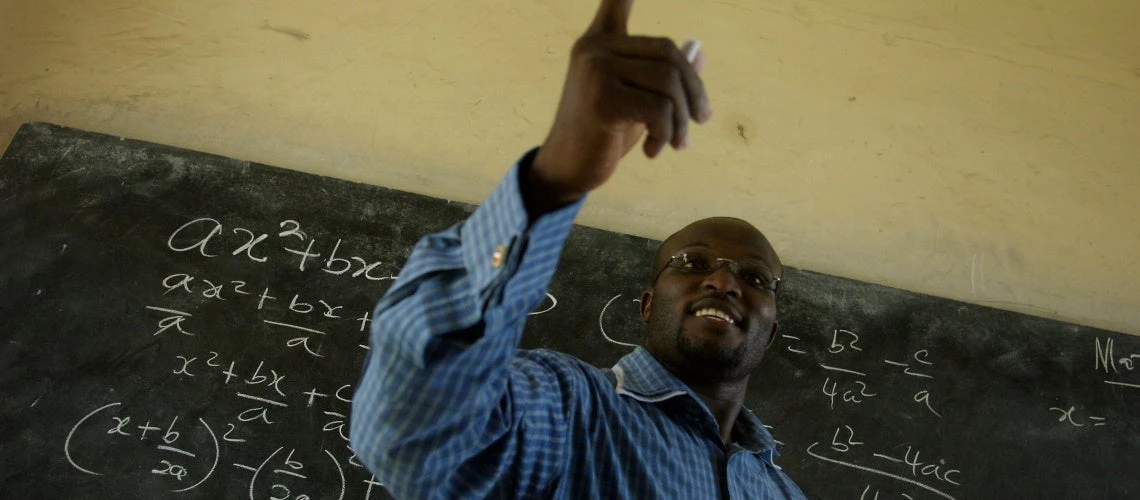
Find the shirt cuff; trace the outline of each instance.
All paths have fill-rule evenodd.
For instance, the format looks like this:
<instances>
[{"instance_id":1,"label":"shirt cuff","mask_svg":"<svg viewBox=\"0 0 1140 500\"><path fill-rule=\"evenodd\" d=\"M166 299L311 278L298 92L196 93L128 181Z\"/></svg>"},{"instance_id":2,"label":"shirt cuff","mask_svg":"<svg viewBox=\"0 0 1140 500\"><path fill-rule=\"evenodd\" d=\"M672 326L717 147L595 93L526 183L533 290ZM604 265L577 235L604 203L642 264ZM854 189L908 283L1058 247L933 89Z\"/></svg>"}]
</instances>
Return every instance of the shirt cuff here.
<instances>
[{"instance_id":1,"label":"shirt cuff","mask_svg":"<svg viewBox=\"0 0 1140 500\"><path fill-rule=\"evenodd\" d=\"M528 262L528 268L546 271L546 283L555 271L561 248L586 197L543 215L531 222L522 197L520 175L531 166L539 148L534 148L522 156L508 172L492 194L463 224L460 236L463 243L464 263L477 290L486 291L495 284L511 277L525 258Z\"/></svg>"}]
</instances>

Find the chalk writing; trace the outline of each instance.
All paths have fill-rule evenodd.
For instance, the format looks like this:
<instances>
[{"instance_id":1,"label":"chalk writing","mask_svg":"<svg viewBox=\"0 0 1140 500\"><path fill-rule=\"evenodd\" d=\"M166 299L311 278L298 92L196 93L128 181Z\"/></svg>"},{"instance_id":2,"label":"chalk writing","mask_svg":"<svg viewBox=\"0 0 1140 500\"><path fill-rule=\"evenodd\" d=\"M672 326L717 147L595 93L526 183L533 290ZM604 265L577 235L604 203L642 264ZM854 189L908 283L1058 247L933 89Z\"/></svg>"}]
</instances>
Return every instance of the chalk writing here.
<instances>
[{"instance_id":1,"label":"chalk writing","mask_svg":"<svg viewBox=\"0 0 1140 500\"><path fill-rule=\"evenodd\" d=\"M1137 365L1140 361L1140 353L1131 353L1118 356L1115 352L1115 340L1111 338L1104 339L1103 346L1101 337L1095 337L1094 344L1095 359L1094 364L1094 370L1101 370L1106 374L1124 374L1132 372L1140 373ZM1112 386L1133 389L1140 389L1140 380L1136 383L1105 379L1104 383Z\"/></svg>"},{"instance_id":2,"label":"chalk writing","mask_svg":"<svg viewBox=\"0 0 1140 500\"><path fill-rule=\"evenodd\" d=\"M837 397L840 402L855 405L862 403L868 399L878 396L877 392L870 391L867 380L869 373L821 362L817 364L826 375L820 390L827 398L828 408L834 410ZM851 331L842 329L833 329L830 343L826 349L828 356L838 359L846 356L837 356L845 352L855 356L863 350L858 345L859 335Z\"/></svg>"},{"instance_id":3,"label":"chalk writing","mask_svg":"<svg viewBox=\"0 0 1140 500\"><path fill-rule=\"evenodd\" d=\"M867 442L856 440L854 428L845 425L836 428L830 440L830 449L844 458L824 456L817 448L820 444L817 440L806 448L807 455L824 462L866 472L893 479L905 484L918 487L945 498L954 499L952 495L945 490L946 487L960 486L961 470L947 466L944 458L934 462L921 460L921 451L909 445L900 445L895 448L902 450L901 457L896 453L871 452L866 458L856 458L855 449L868 447ZM889 470L861 464L858 461L875 459L885 461L887 467L895 467L890 464L902 464L902 470ZM863 490L862 498L868 498L869 486Z\"/></svg>"},{"instance_id":4,"label":"chalk writing","mask_svg":"<svg viewBox=\"0 0 1140 500\"><path fill-rule=\"evenodd\" d=\"M534 311L527 314L530 316L534 316L546 313L552 310L557 306L558 302L555 296L551 295L550 293L546 293L544 298L550 299L551 305L545 309Z\"/></svg>"},{"instance_id":5,"label":"chalk writing","mask_svg":"<svg viewBox=\"0 0 1140 500\"><path fill-rule=\"evenodd\" d=\"M604 326L604 319L607 310L614 301L621 297L621 293L610 298L603 307L599 315L598 322L599 329L603 337L609 342L618 345L629 347L637 347L637 344L628 343L615 340L608 335Z\"/></svg>"},{"instance_id":6,"label":"chalk writing","mask_svg":"<svg viewBox=\"0 0 1140 500\"><path fill-rule=\"evenodd\" d=\"M838 452L844 453L850 450L854 446L866 444L855 440L854 429L844 424L842 427L837 427L831 443L832 449ZM841 433L843 434L841 439Z\"/></svg>"},{"instance_id":7,"label":"chalk writing","mask_svg":"<svg viewBox=\"0 0 1140 500\"><path fill-rule=\"evenodd\" d=\"M797 345L789 345L785 348L790 352L798 354L807 354L807 352L801 348ZM785 334L781 334L781 338L783 338L795 341L799 341L802 339L799 337Z\"/></svg>"},{"instance_id":8,"label":"chalk writing","mask_svg":"<svg viewBox=\"0 0 1140 500\"><path fill-rule=\"evenodd\" d=\"M269 484L264 491L272 498L282 500L290 499L299 500L310 498L307 494L293 492L306 487L308 475L305 462L299 457L295 457L297 449L291 449L281 457L280 465L270 469L264 482ZM256 467L238 463L233 463L233 467L252 472L248 492L251 499L258 498L257 492L258 482L269 463L283 451L285 447L279 447L271 453ZM327 450L322 450L337 473L340 480L338 499L344 499L347 484L344 468L332 453Z\"/></svg>"},{"instance_id":9,"label":"chalk writing","mask_svg":"<svg viewBox=\"0 0 1140 500\"><path fill-rule=\"evenodd\" d=\"M182 440L183 434L187 432L187 427L178 423L180 417L174 416L165 428L152 425L149 419L142 425L131 427L131 415L109 415L110 419L103 422L107 430L92 429L111 440L119 436L131 438L137 429L139 442L146 443L148 434L154 432L159 438L159 442L152 449L159 453L150 471L151 475L171 477L175 482L174 486L182 486L169 490L173 492L183 492L191 490L202 484L213 475L221 454L220 446L216 435L208 423L202 418L197 418L196 422L209 438L213 449L199 450L188 448L198 442L193 440ZM69 464L74 468L86 474L101 476L105 474L81 466L76 460L73 440L77 434L84 433L91 437L88 423L99 422L94 417L111 409L122 410L122 402L113 402L96 408L82 417L73 425L64 442L64 454ZM189 485L192 472L185 464L187 460L198 464L203 457L209 457L206 462L201 462L198 468L206 470L197 480ZM208 469L203 465L208 462Z\"/></svg>"},{"instance_id":10,"label":"chalk writing","mask_svg":"<svg viewBox=\"0 0 1140 500\"><path fill-rule=\"evenodd\" d=\"M862 351L862 348L856 346L860 337L857 334L848 330L838 329L834 329L831 344L828 348L828 351L834 354L842 352L846 349L858 351Z\"/></svg>"},{"instance_id":11,"label":"chalk writing","mask_svg":"<svg viewBox=\"0 0 1140 500\"><path fill-rule=\"evenodd\" d=\"M187 376L191 377L194 375L189 372L189 365L193 362L197 360L197 357L187 358L183 356L179 355L175 356L182 361L181 367L173 371L173 374Z\"/></svg>"},{"instance_id":12,"label":"chalk writing","mask_svg":"<svg viewBox=\"0 0 1140 500\"><path fill-rule=\"evenodd\" d=\"M260 232L241 227L232 228L232 234L240 241L236 243L223 241L225 230L223 223L216 219L208 217L201 217L182 224L171 233L167 240L167 249L179 253L194 253L211 259L223 254L225 246L233 247L229 254L233 256L243 256L256 263L263 264L271 260L263 245L270 237L270 232ZM381 261L371 261L355 255L341 256L343 239L337 238L323 261L318 261L317 268L329 274L342 275L374 281L393 280L396 276L380 272ZM318 242L301 229L301 224L294 220L284 220L279 225L280 232L276 235L281 241L279 248L298 257L297 269L305 272L307 263L322 256L321 252L313 251ZM284 244L295 238L305 245L304 249ZM214 294L219 294L222 288L215 288Z\"/></svg>"},{"instance_id":13,"label":"chalk writing","mask_svg":"<svg viewBox=\"0 0 1140 500\"><path fill-rule=\"evenodd\" d=\"M184 335L193 336L194 334L184 330L181 325L183 321L192 316L191 314L186 312L170 309L151 306L146 306L147 309L172 315L166 317L159 321L157 330L151 335L157 336L173 326L180 333Z\"/></svg>"},{"instance_id":14,"label":"chalk writing","mask_svg":"<svg viewBox=\"0 0 1140 500\"><path fill-rule=\"evenodd\" d=\"M1082 419L1080 416L1073 416L1076 409L1075 405L1067 408L1055 407L1048 408L1050 412L1056 412L1058 417L1057 421L1062 423L1066 422L1075 427L1084 427L1086 426L1097 427L1106 425L1106 417L1096 416L1087 416Z\"/></svg>"},{"instance_id":15,"label":"chalk writing","mask_svg":"<svg viewBox=\"0 0 1140 500\"><path fill-rule=\"evenodd\" d=\"M286 346L291 348L299 345L303 347L306 352L312 356L317 357L325 357L310 346L309 342L311 335L304 336L294 337L286 341ZM275 321L263 320L267 324L297 330L304 333L312 334L324 336L328 333L310 328Z\"/></svg>"},{"instance_id":16,"label":"chalk writing","mask_svg":"<svg viewBox=\"0 0 1140 500\"><path fill-rule=\"evenodd\" d=\"M887 359L882 360L885 364L897 367L903 368L903 374L912 377L920 379L934 379L935 377L927 370L932 369L934 363L929 360L930 354L928 350L921 349L914 352L909 359L902 361L895 361ZM916 403L920 404L932 414L941 419L942 417L941 413L935 410L931 401L931 394L929 388L928 382L924 382L924 388L917 390L912 396L912 400Z\"/></svg>"},{"instance_id":17,"label":"chalk writing","mask_svg":"<svg viewBox=\"0 0 1140 500\"><path fill-rule=\"evenodd\" d=\"M838 381L832 382L831 377L827 377L824 382L821 388L821 392L829 398L829 408L834 409L836 397L839 396L842 402L855 404L862 403L865 399L877 396L877 394L868 392L866 383L860 380L853 381L841 388Z\"/></svg>"},{"instance_id":18,"label":"chalk writing","mask_svg":"<svg viewBox=\"0 0 1140 500\"><path fill-rule=\"evenodd\" d=\"M879 500L881 491L877 489L872 492L871 490L871 486L867 485L864 489L860 495L860 500ZM898 494L901 498L913 500L913 496L900 492L896 494Z\"/></svg>"},{"instance_id":19,"label":"chalk writing","mask_svg":"<svg viewBox=\"0 0 1140 500\"><path fill-rule=\"evenodd\" d=\"M1103 370L1104 373L1120 373L1123 371L1132 371L1137 368L1137 363L1140 362L1140 353L1133 353L1124 355L1118 358L1114 352L1115 340L1111 338L1104 339L1103 347L1101 337L1096 337L1094 341L1095 361L1094 370Z\"/></svg>"},{"instance_id":20,"label":"chalk writing","mask_svg":"<svg viewBox=\"0 0 1140 500\"><path fill-rule=\"evenodd\" d=\"M872 456L892 462L899 463L909 466L912 477L918 478L927 477L932 477L937 480L955 485L960 485L956 478L960 473L959 469L944 468L945 462L941 460L939 464L923 462L920 459L921 452L915 449L911 446L907 445L902 457L901 458L879 453L872 454Z\"/></svg>"}]
</instances>

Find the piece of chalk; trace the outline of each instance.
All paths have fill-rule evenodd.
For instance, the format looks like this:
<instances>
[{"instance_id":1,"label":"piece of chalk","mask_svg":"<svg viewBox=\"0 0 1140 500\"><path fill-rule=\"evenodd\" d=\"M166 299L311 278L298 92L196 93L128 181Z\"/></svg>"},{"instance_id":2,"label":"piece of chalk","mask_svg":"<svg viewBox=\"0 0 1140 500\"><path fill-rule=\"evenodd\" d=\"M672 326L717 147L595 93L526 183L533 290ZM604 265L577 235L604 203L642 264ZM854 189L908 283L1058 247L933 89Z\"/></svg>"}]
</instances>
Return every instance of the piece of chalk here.
<instances>
[{"instance_id":1,"label":"piece of chalk","mask_svg":"<svg viewBox=\"0 0 1140 500\"><path fill-rule=\"evenodd\" d=\"M699 40L695 38L687 38L683 43L681 50L684 55L689 62L693 63L701 45Z\"/></svg>"}]
</instances>

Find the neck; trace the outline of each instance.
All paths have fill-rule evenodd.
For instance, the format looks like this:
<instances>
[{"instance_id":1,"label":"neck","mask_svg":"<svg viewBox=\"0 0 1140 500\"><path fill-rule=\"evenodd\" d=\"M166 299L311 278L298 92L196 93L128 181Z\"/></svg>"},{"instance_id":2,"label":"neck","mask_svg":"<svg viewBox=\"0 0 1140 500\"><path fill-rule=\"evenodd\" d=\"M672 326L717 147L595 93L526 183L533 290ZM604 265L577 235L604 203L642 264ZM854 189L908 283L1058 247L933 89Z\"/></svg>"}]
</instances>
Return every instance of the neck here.
<instances>
[{"instance_id":1,"label":"neck","mask_svg":"<svg viewBox=\"0 0 1140 500\"><path fill-rule=\"evenodd\" d=\"M646 345L647 349L665 369L675 376L700 397L702 401L712 414L718 425L718 434L726 446L732 443L732 431L737 417L743 405L750 376L748 372L740 373L730 373L710 370L701 368L693 369L694 363L657 356L652 345Z\"/></svg>"},{"instance_id":2,"label":"neck","mask_svg":"<svg viewBox=\"0 0 1140 500\"><path fill-rule=\"evenodd\" d=\"M748 377L738 381L707 384L685 382L691 389L698 394L717 421L720 436L725 445L731 444L732 440L731 436L735 421L742 407L748 383Z\"/></svg>"}]
</instances>

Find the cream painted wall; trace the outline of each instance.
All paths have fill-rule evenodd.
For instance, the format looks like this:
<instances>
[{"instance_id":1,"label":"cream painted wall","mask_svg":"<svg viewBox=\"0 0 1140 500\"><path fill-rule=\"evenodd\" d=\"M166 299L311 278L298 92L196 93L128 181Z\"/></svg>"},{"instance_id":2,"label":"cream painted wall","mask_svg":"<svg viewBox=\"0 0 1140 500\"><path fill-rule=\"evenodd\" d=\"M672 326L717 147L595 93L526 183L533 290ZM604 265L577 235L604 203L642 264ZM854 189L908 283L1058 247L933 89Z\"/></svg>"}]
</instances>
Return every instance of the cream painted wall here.
<instances>
[{"instance_id":1,"label":"cream painted wall","mask_svg":"<svg viewBox=\"0 0 1140 500\"><path fill-rule=\"evenodd\" d=\"M674 37L699 36L710 59L705 78L716 114L712 122L694 131L692 148L651 161L631 157L611 182L592 196L579 222L659 239L697 217L719 214L745 217L767 232L786 262L798 267L1140 335L1140 30L1140 3L1105 0L935 0L699 1L641 0L635 7L632 31ZM518 155L543 140L560 90L568 48L593 15L594 1L319 1L0 0L0 145L6 145L21 121L47 121L473 203L484 197Z\"/></svg>"}]
</instances>

